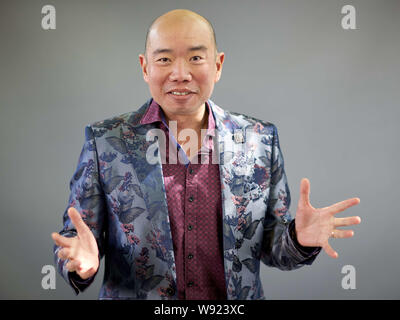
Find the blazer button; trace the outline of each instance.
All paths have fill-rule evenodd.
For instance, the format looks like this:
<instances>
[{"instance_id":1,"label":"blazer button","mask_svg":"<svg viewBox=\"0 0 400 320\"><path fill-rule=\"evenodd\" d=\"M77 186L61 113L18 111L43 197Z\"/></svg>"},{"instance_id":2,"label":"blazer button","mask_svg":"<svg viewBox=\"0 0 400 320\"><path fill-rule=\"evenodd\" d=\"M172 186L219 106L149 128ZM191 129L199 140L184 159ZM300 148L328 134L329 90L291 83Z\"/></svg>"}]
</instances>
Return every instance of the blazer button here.
<instances>
[{"instance_id":1,"label":"blazer button","mask_svg":"<svg viewBox=\"0 0 400 320\"><path fill-rule=\"evenodd\" d=\"M167 288L167 290L166 290L168 295L171 296L173 296L175 294L175 290L172 288Z\"/></svg>"},{"instance_id":2,"label":"blazer button","mask_svg":"<svg viewBox=\"0 0 400 320\"><path fill-rule=\"evenodd\" d=\"M188 259L193 259L194 255L193 257L193 254L188 254L187 258L188 256Z\"/></svg>"},{"instance_id":3,"label":"blazer button","mask_svg":"<svg viewBox=\"0 0 400 320\"><path fill-rule=\"evenodd\" d=\"M190 231L194 228L193 227L192 225L188 225L187 229Z\"/></svg>"},{"instance_id":4,"label":"blazer button","mask_svg":"<svg viewBox=\"0 0 400 320\"><path fill-rule=\"evenodd\" d=\"M194 170L191 168L189 168L189 173L192 174L193 174Z\"/></svg>"},{"instance_id":5,"label":"blazer button","mask_svg":"<svg viewBox=\"0 0 400 320\"><path fill-rule=\"evenodd\" d=\"M187 284L188 287L192 287L194 284L194 282L193 281L189 281Z\"/></svg>"},{"instance_id":6,"label":"blazer button","mask_svg":"<svg viewBox=\"0 0 400 320\"><path fill-rule=\"evenodd\" d=\"M193 202L194 199L193 196L190 196L188 200L190 201L188 202Z\"/></svg>"}]
</instances>

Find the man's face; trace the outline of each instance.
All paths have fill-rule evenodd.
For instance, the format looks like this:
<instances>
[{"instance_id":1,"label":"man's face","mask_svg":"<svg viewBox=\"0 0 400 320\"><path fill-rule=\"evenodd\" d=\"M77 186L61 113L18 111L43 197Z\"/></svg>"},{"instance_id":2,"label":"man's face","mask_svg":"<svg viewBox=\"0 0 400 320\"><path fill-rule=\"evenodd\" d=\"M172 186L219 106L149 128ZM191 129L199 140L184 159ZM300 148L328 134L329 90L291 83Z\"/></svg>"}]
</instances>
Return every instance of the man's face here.
<instances>
[{"instance_id":1,"label":"man's face","mask_svg":"<svg viewBox=\"0 0 400 320\"><path fill-rule=\"evenodd\" d=\"M197 21L183 21L178 22L170 19L161 23L150 31L146 57L143 54L139 56L144 78L149 86L150 92L155 101L170 115L186 115L195 114L211 95L215 84L220 78L224 56L223 52L216 55L214 42L209 29L205 23Z\"/></svg>"}]
</instances>

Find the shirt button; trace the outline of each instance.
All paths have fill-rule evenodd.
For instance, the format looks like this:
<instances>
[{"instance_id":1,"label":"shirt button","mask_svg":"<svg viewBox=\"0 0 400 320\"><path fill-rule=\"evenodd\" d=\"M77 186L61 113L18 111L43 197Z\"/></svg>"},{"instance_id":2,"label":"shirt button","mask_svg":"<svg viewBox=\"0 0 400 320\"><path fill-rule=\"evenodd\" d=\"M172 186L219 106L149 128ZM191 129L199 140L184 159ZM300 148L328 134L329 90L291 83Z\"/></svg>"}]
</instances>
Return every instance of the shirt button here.
<instances>
[{"instance_id":1,"label":"shirt button","mask_svg":"<svg viewBox=\"0 0 400 320\"><path fill-rule=\"evenodd\" d=\"M167 288L167 290L166 291L169 296L173 296L175 294L175 290L172 288Z\"/></svg>"},{"instance_id":2,"label":"shirt button","mask_svg":"<svg viewBox=\"0 0 400 320\"><path fill-rule=\"evenodd\" d=\"M187 284L188 287L192 287L194 284L194 282L193 281L189 281Z\"/></svg>"},{"instance_id":3,"label":"shirt button","mask_svg":"<svg viewBox=\"0 0 400 320\"><path fill-rule=\"evenodd\" d=\"M190 196L188 200L190 201L188 202L193 202L194 200L193 196Z\"/></svg>"},{"instance_id":4,"label":"shirt button","mask_svg":"<svg viewBox=\"0 0 400 320\"><path fill-rule=\"evenodd\" d=\"M188 254L187 258L189 259L193 259L194 255L193 257L193 254Z\"/></svg>"},{"instance_id":5,"label":"shirt button","mask_svg":"<svg viewBox=\"0 0 400 320\"><path fill-rule=\"evenodd\" d=\"M188 225L187 229L190 231L194 228L193 227L192 225Z\"/></svg>"}]
</instances>

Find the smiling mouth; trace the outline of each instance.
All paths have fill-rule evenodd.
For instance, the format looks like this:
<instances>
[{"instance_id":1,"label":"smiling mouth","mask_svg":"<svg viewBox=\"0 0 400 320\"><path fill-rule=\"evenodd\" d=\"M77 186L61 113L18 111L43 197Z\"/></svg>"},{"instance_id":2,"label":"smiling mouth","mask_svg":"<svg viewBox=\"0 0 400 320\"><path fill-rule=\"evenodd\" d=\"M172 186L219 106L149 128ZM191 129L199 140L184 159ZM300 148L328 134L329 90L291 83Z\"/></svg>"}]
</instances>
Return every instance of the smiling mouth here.
<instances>
[{"instance_id":1,"label":"smiling mouth","mask_svg":"<svg viewBox=\"0 0 400 320\"><path fill-rule=\"evenodd\" d=\"M189 91L185 92L172 91L168 93L176 96L183 96L193 93Z\"/></svg>"}]
</instances>

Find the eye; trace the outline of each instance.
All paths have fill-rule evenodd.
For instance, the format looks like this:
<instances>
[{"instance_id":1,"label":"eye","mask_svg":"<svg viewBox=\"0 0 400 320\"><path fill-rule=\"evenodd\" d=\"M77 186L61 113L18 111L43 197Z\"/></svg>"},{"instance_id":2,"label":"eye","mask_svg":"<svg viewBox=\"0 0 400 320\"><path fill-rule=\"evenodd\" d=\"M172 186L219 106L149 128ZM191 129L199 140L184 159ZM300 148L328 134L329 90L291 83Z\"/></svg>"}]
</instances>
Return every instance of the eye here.
<instances>
[{"instance_id":1,"label":"eye","mask_svg":"<svg viewBox=\"0 0 400 320\"><path fill-rule=\"evenodd\" d=\"M168 62L169 58L164 57L159 59L156 61L164 62Z\"/></svg>"},{"instance_id":2,"label":"eye","mask_svg":"<svg viewBox=\"0 0 400 320\"><path fill-rule=\"evenodd\" d=\"M199 61L203 58L200 56L194 56L193 55L192 60L197 61Z\"/></svg>"}]
</instances>

